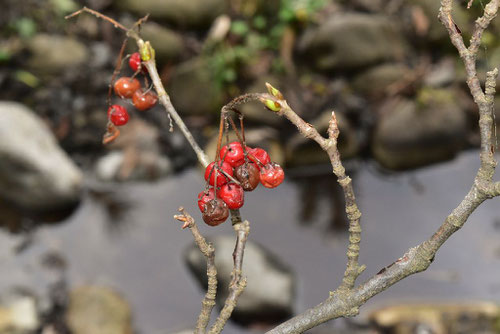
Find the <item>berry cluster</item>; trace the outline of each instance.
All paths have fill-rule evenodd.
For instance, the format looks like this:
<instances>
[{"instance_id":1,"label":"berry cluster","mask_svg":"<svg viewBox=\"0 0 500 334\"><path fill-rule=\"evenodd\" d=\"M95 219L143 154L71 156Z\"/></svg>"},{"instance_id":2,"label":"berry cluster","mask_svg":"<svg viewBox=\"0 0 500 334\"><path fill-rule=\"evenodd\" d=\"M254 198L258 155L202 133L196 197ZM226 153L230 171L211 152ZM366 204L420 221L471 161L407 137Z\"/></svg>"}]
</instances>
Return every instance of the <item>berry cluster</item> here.
<instances>
[{"instance_id":1,"label":"berry cluster","mask_svg":"<svg viewBox=\"0 0 500 334\"><path fill-rule=\"evenodd\" d=\"M207 182L207 189L201 192L198 196L198 206L203 215L203 219L205 223L211 226L216 226L222 223L228 218L230 209L233 210L241 208L244 203L244 191L253 191L260 183L265 187L270 188L274 188L281 184L284 179L284 172L281 166L271 161L267 152L261 148L251 148L247 146L243 150L243 145L239 142L232 142L220 148L219 159L209 164L205 171L205 179Z\"/></svg>"},{"instance_id":2,"label":"berry cluster","mask_svg":"<svg viewBox=\"0 0 500 334\"><path fill-rule=\"evenodd\" d=\"M146 90L142 88L140 82L134 76L139 73L147 74L147 69L142 66L140 54L137 52L130 56L129 61L129 67L136 73L131 77L121 77L115 81L113 88L116 95L123 99L130 99L137 110L144 111L150 109L157 103L158 98L156 94L149 89ZM108 118L111 123L116 126L121 126L126 124L130 118L125 107L116 104L109 106L108 113Z\"/></svg>"}]
</instances>

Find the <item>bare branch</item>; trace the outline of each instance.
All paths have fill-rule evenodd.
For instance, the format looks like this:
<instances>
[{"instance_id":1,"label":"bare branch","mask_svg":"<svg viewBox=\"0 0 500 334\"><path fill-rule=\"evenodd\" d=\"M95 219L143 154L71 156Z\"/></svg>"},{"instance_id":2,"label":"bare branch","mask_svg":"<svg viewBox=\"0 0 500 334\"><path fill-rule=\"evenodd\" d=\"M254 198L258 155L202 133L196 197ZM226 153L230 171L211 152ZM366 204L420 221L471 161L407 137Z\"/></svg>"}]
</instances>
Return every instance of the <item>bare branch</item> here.
<instances>
[{"instance_id":1,"label":"bare branch","mask_svg":"<svg viewBox=\"0 0 500 334\"><path fill-rule=\"evenodd\" d=\"M204 334L210 320L211 313L216 302L215 303L217 288L217 272L215 264L215 250L212 244L207 243L206 239L202 236L193 218L185 211L183 207L179 207L180 215L175 215L174 218L184 223L182 227L183 229L187 227L190 229L195 241L195 242L202 253L206 258L207 262L207 269L208 285L206 294L202 302L202 307L197 321L195 334Z\"/></svg>"}]
</instances>

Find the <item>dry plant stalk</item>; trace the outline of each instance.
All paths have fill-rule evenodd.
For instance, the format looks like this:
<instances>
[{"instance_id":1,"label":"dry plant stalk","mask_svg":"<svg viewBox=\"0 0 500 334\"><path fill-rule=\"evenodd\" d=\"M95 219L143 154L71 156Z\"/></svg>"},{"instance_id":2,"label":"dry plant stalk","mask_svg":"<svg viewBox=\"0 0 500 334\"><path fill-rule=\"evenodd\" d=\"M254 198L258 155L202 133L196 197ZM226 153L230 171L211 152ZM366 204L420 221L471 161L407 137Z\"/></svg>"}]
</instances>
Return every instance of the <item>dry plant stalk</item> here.
<instances>
[{"instance_id":1,"label":"dry plant stalk","mask_svg":"<svg viewBox=\"0 0 500 334\"><path fill-rule=\"evenodd\" d=\"M472 212L485 200L500 195L500 182L493 182L494 171L497 163L494 156L493 119L495 86L498 72L496 68L487 73L484 92L476 73L476 60L482 34L496 15L500 4L500 0L491 0L485 7L483 16L477 19L469 47L465 46L462 36L451 15L452 0L441 0L439 18L447 30L464 63L467 75L467 82L474 100L478 106L480 118L479 122L481 139L480 158L480 165L471 188L463 200L451 213L431 237L415 247L410 248L404 255L360 285L356 286L356 279L366 267L358 262L361 236L360 211L357 205L350 177L346 175L337 146L339 131L335 115L333 111L326 137L321 136L315 128L298 116L288 104L281 92L270 85L267 86L269 94L245 94L234 99L222 108L221 115L229 111L236 111L239 105L252 101L260 101L269 109L293 123L304 137L314 140L329 156L333 171L344 193L346 206L346 213L349 220L349 241L347 249L347 263L342 283L322 302L267 332L269 334L301 333L322 323L340 317L348 317L357 315L361 305L374 296L408 276L426 270L432 262L438 250L449 237L463 226ZM194 150L200 163L205 167L209 164L207 156L196 142L172 104L164 88L157 71L154 56L154 50L149 42L143 40L135 29L145 18L140 20L130 30L109 17L84 7L68 17L88 12L110 22L136 40L144 64L147 68L160 101L166 111L173 119ZM231 217L236 236L236 242L233 257L234 263L228 297L221 312L208 333L216 334L222 331L236 305L238 299L246 285L246 280L242 275L242 268L244 251L249 232L249 221L242 221L239 210L231 210ZM191 230L196 243L207 260L208 287L197 323L195 333L206 333L215 300L217 281L213 246L207 243L199 231L192 217L180 207L181 215L174 216ZM473 0L469 0L468 8L472 4Z\"/></svg>"}]
</instances>

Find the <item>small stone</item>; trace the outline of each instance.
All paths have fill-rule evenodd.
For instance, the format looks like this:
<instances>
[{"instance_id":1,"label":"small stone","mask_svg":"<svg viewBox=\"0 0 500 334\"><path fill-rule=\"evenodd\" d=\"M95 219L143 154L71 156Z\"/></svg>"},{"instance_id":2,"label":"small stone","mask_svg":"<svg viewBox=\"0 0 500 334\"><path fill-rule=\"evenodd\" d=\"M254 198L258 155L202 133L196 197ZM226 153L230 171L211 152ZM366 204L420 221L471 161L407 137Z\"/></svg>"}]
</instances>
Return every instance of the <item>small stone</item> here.
<instances>
[{"instance_id":1,"label":"small stone","mask_svg":"<svg viewBox=\"0 0 500 334\"><path fill-rule=\"evenodd\" d=\"M28 66L36 72L43 74L59 74L68 69L73 68L88 61L89 53L85 45L74 38L64 36L44 34L38 34L27 42L27 47L31 54L28 60Z\"/></svg>"},{"instance_id":2,"label":"small stone","mask_svg":"<svg viewBox=\"0 0 500 334\"><path fill-rule=\"evenodd\" d=\"M7 294L2 296L2 303L0 306L0 333L17 334L24 334L36 330L40 324L35 297L25 294L12 291Z\"/></svg>"},{"instance_id":3,"label":"small stone","mask_svg":"<svg viewBox=\"0 0 500 334\"><path fill-rule=\"evenodd\" d=\"M278 258L263 247L251 242L247 241L243 266L243 274L247 279L247 286L243 293L240 297L231 319L242 324L261 323L276 323L288 318L293 314L293 306L295 299L295 277L292 271ZM233 265L232 255L234 248L235 238L227 236L220 236L210 240L216 249L215 258L218 282L217 303L221 308L228 294L228 285L231 280L231 273ZM185 259L191 271L202 286L206 287L207 283L206 268L206 261L196 245L192 244L185 252Z\"/></svg>"},{"instance_id":4,"label":"small stone","mask_svg":"<svg viewBox=\"0 0 500 334\"><path fill-rule=\"evenodd\" d=\"M70 292L70 299L66 317L67 323L73 334L132 334L131 308L125 299L109 288L94 286L83 286Z\"/></svg>"}]
</instances>

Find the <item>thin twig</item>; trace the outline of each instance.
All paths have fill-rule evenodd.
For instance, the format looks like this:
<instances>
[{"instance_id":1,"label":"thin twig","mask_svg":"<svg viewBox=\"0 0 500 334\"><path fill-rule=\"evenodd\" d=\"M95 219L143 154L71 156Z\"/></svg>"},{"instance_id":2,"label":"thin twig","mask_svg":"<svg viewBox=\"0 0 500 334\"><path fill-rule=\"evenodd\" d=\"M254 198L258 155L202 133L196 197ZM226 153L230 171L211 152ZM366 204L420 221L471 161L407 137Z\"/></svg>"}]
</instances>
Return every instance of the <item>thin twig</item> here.
<instances>
[{"instance_id":1,"label":"thin twig","mask_svg":"<svg viewBox=\"0 0 500 334\"><path fill-rule=\"evenodd\" d=\"M233 228L236 234L236 243L233 255L234 266L231 274L232 278L229 288L229 294L221 311L213 326L208 333L211 334L217 334L221 332L231 315L237 303L239 297L246 287L246 279L242 275L242 270L244 251L250 229L250 225L248 221L241 221L241 217L238 210L232 210L231 215L232 213Z\"/></svg>"},{"instance_id":2,"label":"thin twig","mask_svg":"<svg viewBox=\"0 0 500 334\"><path fill-rule=\"evenodd\" d=\"M174 218L184 223L182 227L183 229L187 227L189 228L199 249L205 257L207 262L207 269L208 285L206 294L202 302L202 307L197 321L195 334L204 334L209 323L212 310L216 303L217 281L217 272L215 264L215 250L212 244L207 242L205 238L201 234L193 218L185 211L183 207L179 207L180 215L175 215Z\"/></svg>"}]
</instances>

